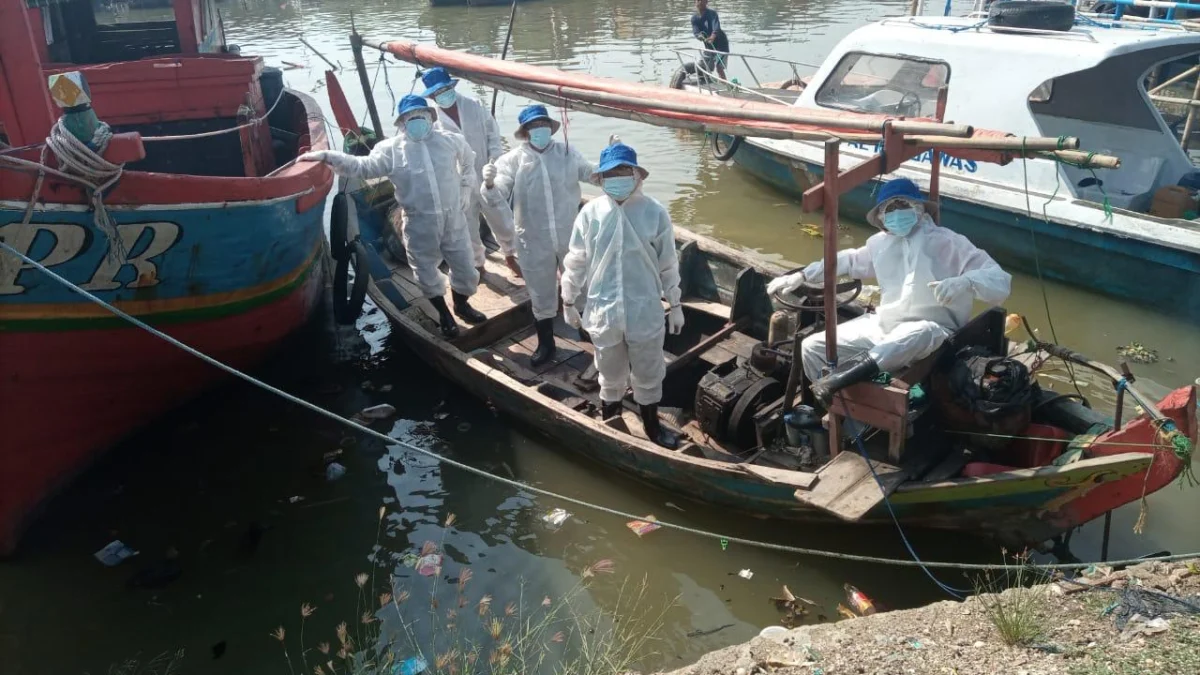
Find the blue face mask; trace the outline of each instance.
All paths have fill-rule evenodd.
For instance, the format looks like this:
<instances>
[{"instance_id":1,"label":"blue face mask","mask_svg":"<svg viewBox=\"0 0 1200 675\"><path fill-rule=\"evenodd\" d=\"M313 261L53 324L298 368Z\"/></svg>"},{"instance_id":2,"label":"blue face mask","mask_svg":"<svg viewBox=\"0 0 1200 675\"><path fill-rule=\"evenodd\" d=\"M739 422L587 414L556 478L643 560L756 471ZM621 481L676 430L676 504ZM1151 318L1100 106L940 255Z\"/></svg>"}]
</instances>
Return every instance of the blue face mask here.
<instances>
[{"instance_id":1,"label":"blue face mask","mask_svg":"<svg viewBox=\"0 0 1200 675\"><path fill-rule=\"evenodd\" d=\"M545 149L551 142L552 130L548 127L537 127L530 130L528 134L530 144L534 147L539 150Z\"/></svg>"},{"instance_id":2,"label":"blue face mask","mask_svg":"<svg viewBox=\"0 0 1200 675\"><path fill-rule=\"evenodd\" d=\"M888 232L896 236L903 237L907 236L912 230L918 222L918 217L916 211L910 208L903 208L883 214L883 225Z\"/></svg>"},{"instance_id":3,"label":"blue face mask","mask_svg":"<svg viewBox=\"0 0 1200 675\"><path fill-rule=\"evenodd\" d=\"M432 127L432 123L425 117L415 117L405 122L405 130L408 137L413 140L423 140L429 133Z\"/></svg>"},{"instance_id":4,"label":"blue face mask","mask_svg":"<svg viewBox=\"0 0 1200 675\"><path fill-rule=\"evenodd\" d=\"M457 92L453 89L448 89L439 93L433 97L434 101L440 108L445 109L453 106L457 100Z\"/></svg>"},{"instance_id":5,"label":"blue face mask","mask_svg":"<svg viewBox=\"0 0 1200 675\"><path fill-rule=\"evenodd\" d=\"M614 177L608 177L603 179L602 185L604 192L614 199L620 201L630 197L636 186L636 178L633 176L616 176Z\"/></svg>"}]
</instances>

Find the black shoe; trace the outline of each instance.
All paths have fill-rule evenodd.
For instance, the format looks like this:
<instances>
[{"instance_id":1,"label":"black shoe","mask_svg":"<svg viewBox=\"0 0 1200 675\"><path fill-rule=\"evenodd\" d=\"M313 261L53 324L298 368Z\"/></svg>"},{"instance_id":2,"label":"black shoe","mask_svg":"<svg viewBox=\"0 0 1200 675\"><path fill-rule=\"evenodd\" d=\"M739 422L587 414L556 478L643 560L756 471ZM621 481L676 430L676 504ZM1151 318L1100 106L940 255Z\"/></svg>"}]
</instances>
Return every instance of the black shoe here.
<instances>
[{"instance_id":1,"label":"black shoe","mask_svg":"<svg viewBox=\"0 0 1200 675\"><path fill-rule=\"evenodd\" d=\"M466 322L470 324L478 324L487 320L487 316L469 305L469 296L464 295L457 292L452 292L454 310L454 314L461 318Z\"/></svg>"},{"instance_id":2,"label":"black shoe","mask_svg":"<svg viewBox=\"0 0 1200 675\"><path fill-rule=\"evenodd\" d=\"M602 405L602 419L605 420L611 419L619 416L622 408L622 401L609 402L601 401Z\"/></svg>"},{"instance_id":3,"label":"black shoe","mask_svg":"<svg viewBox=\"0 0 1200 675\"><path fill-rule=\"evenodd\" d=\"M541 366L550 360L554 355L556 351L553 322L553 318L538 320L535 323L538 339L538 345L531 358L531 364L535 367Z\"/></svg>"},{"instance_id":4,"label":"black shoe","mask_svg":"<svg viewBox=\"0 0 1200 675\"><path fill-rule=\"evenodd\" d=\"M444 297L440 297L429 298L430 302L437 312L439 317L439 325L442 336L448 339L453 339L459 335L459 327L455 320L446 303Z\"/></svg>"},{"instance_id":5,"label":"black shoe","mask_svg":"<svg viewBox=\"0 0 1200 675\"><path fill-rule=\"evenodd\" d=\"M855 384L873 379L880 371L876 362L871 358L867 352L863 352L848 359L839 365L834 372L815 381L810 388L815 397L822 406L828 409L836 392Z\"/></svg>"},{"instance_id":6,"label":"black shoe","mask_svg":"<svg viewBox=\"0 0 1200 675\"><path fill-rule=\"evenodd\" d=\"M674 449L678 448L679 436L673 432L662 427L658 414L658 404L640 406L640 413L646 435L651 440L662 447L669 449Z\"/></svg>"}]
</instances>

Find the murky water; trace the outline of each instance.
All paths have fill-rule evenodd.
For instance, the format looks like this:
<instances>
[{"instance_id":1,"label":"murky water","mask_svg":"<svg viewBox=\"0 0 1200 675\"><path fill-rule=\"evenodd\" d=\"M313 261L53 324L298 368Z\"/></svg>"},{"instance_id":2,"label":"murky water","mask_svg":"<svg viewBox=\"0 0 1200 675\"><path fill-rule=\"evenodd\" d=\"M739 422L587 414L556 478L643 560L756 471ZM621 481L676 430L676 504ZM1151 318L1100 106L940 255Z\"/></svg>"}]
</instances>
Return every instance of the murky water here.
<instances>
[{"instance_id":1,"label":"murky water","mask_svg":"<svg viewBox=\"0 0 1200 675\"><path fill-rule=\"evenodd\" d=\"M444 611L453 607L463 568L472 570L460 627L465 639L491 644L472 616L479 597L490 593L497 614L508 603L536 609L544 596L559 599L577 583L579 570L599 559L613 559L617 573L597 577L586 598L607 608L620 604L622 579L647 580L647 611L666 609L664 628L649 667L668 666L745 638L780 619L768 599L783 584L818 603L820 614L834 619L843 581L852 582L887 607L912 606L942 597L921 573L751 550L662 529L638 539L618 518L580 511L556 532L543 527L539 516L558 505L366 439L348 437L341 428L247 386L232 385L178 412L117 450L84 475L34 527L19 558L0 564L0 671L7 673L97 673L126 658L184 648L188 673L299 672L342 620L356 626L362 609L354 575L374 571L373 589L392 571L412 597L409 612L427 625L431 593ZM482 403L443 381L392 340L376 313L359 321L368 346L313 331L263 369L267 380L346 415L382 401L398 407L398 421L380 426L399 438L504 475L631 512L768 541L904 558L908 556L893 529L799 526L737 517L657 491L586 462L497 417ZM637 148L651 173L646 190L669 204L676 223L782 260L802 263L819 256L821 243L796 226L818 220L735 167L713 161L700 137L584 115L570 115L567 138L592 157L612 132ZM349 16L368 37L417 39L483 54L498 54L504 41L508 7L431 9L424 0L307 3L229 2L221 10L230 41L286 70L287 83L324 101L323 62L299 43L301 35L330 59L350 66ZM536 0L520 4L510 58L646 82L665 82L680 62L673 48L688 48L690 0ZM1101 357L1112 357L1116 347L1137 339L1164 358L1137 371L1166 385L1181 385L1199 376L1200 341L1193 325L1068 287L1018 275L1009 306L1049 333L1043 294L1060 341ZM903 13L908 1L721 0L715 3L736 52L815 63L844 34L865 21ZM1148 527L1140 537L1130 533L1138 508L1125 508L1114 517L1112 556L1200 549L1192 516L1200 505L1200 492L1170 488L1150 498ZM999 552L966 536L910 532L914 547L927 559L999 560ZM413 67L390 61L382 69L368 52L377 101L384 113L412 86ZM428 541L443 543L447 556L439 586L401 562ZM102 568L90 554L118 536L142 554L116 568ZM332 484L321 475L322 455L341 449L347 476ZM523 100L500 93L497 118L509 134ZM1077 555L1090 558L1098 553L1099 528L1091 525L1075 538ZM366 110L352 70L340 75L355 111ZM870 231L847 222L842 244L861 242ZM178 579L159 588L128 588L130 577L149 568L137 581L156 586L179 570ZM317 607L304 626L307 654L301 655L301 604ZM292 665L269 633L283 624ZM1096 381L1085 392L1095 400L1111 400ZM177 563L162 563L168 547L179 551ZM388 632L403 632L395 618L386 619ZM969 584L961 575L944 574L951 584ZM735 576L741 568L755 572L751 581ZM757 72L764 81L786 73Z\"/></svg>"}]
</instances>

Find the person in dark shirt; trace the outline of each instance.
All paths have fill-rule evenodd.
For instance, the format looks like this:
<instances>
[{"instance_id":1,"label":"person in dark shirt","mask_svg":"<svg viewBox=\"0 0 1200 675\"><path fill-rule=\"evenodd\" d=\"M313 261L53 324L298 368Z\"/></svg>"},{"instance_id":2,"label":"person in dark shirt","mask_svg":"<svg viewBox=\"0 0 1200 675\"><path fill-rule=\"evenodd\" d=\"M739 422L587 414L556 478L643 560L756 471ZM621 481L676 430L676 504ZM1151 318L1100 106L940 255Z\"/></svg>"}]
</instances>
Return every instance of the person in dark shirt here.
<instances>
[{"instance_id":1,"label":"person in dark shirt","mask_svg":"<svg viewBox=\"0 0 1200 675\"><path fill-rule=\"evenodd\" d=\"M721 28L719 19L716 11L708 8L708 0L695 0L696 13L691 17L691 22L694 36L703 42L706 50L702 62L702 66L705 71L710 72L715 68L718 75L721 79L726 79L724 65L729 49L728 39Z\"/></svg>"}]
</instances>

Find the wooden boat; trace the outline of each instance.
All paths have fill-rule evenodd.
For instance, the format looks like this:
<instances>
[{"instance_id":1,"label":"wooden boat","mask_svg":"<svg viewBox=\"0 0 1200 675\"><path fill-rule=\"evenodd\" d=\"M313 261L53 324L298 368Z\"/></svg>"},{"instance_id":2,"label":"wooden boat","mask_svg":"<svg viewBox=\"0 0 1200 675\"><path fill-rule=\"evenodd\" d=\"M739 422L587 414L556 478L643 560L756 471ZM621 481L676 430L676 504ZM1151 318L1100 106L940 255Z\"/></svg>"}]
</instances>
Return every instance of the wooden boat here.
<instances>
[{"instance_id":1,"label":"wooden boat","mask_svg":"<svg viewBox=\"0 0 1200 675\"><path fill-rule=\"evenodd\" d=\"M264 73L262 58L227 53L216 10L207 0L175 0L176 22L98 26L77 15L91 5L0 0L0 140L14 147L0 151L0 239L107 302L238 368L250 367L309 318L323 291L323 208L333 177L319 164L286 165L301 149L328 147L317 102ZM219 380L219 372L90 303L8 253L0 252L0 445L0 555L14 549L20 531L40 502L89 463L96 453ZM110 260L110 241L95 223L89 198L77 183L47 175L30 212L26 212L39 177L5 160L10 157L36 162L57 115L47 92L47 75L72 70L82 73L90 85L93 108L116 132L104 157L125 164L120 179L102 198L128 256ZM79 28L48 45L43 24L52 15ZM241 127L231 133L191 137Z\"/></svg>"},{"instance_id":2,"label":"wooden boat","mask_svg":"<svg viewBox=\"0 0 1200 675\"><path fill-rule=\"evenodd\" d=\"M864 524L890 521L882 490L859 453L846 451L819 466L800 468L795 457L779 447L783 379L751 369L754 347L764 339L773 307L764 284L784 269L687 230L676 229L687 325L682 336L668 336L662 422L679 430L685 440L677 451L667 450L646 440L631 401L620 418L602 422L597 395L580 388L579 377L591 362L592 346L558 319L554 328L559 348L552 361L535 369L528 361L536 342L528 296L521 280L511 276L497 251L490 251L475 305L490 318L448 342L439 336L434 309L422 297L409 268L384 253L392 191L387 181L366 185L351 180L343 186L353 198L351 232L371 274L366 291L390 319L402 340L422 359L468 391L563 447L667 491L754 515L797 520L840 519ZM1170 483L1185 465L1171 450L1137 446L1153 443L1154 429L1143 417L1088 444L1083 458L1070 464L1014 467L982 477L963 477L962 470L980 458L979 449L939 435L930 419L911 421L903 417L915 433L902 460L890 461L887 446L871 445L872 466L885 487L898 517L905 525L989 533L1015 545L1042 542ZM696 412L697 392L708 373L729 374L737 369L759 379L746 390L722 439L709 434ZM1060 399L1042 407L1037 421L1052 423L1068 437L1096 430L1103 417L1080 405ZM987 311L955 336L953 347L980 344L1004 351L1004 310ZM1194 441L1196 393L1188 386L1171 394L1159 406ZM888 387L866 384L884 390L905 386L901 372ZM937 357L909 369L931 371ZM847 318L860 310L846 307Z\"/></svg>"}]
</instances>

